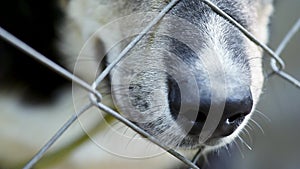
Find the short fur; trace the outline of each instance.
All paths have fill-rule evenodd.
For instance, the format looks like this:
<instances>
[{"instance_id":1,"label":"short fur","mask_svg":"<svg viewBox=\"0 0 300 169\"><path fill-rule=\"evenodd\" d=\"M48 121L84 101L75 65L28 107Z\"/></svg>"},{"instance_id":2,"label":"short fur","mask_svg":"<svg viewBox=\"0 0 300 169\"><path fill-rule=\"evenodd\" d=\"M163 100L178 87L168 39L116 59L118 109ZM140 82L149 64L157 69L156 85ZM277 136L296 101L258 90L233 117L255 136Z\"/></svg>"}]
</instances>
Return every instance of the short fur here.
<instances>
[{"instance_id":1,"label":"short fur","mask_svg":"<svg viewBox=\"0 0 300 169\"><path fill-rule=\"evenodd\" d=\"M174 21L162 21L151 34L145 37L128 55L111 74L111 80L112 94L118 109L124 114L131 110L121 107L128 107L129 102L125 101L128 96L134 109L138 109L139 113L148 110L149 114L138 116L138 121L148 120L152 122L139 124L142 128L158 138L163 142L175 147L194 148L205 145L210 148L216 148L231 142L246 124L251 115L250 113L233 134L218 140L202 143L192 136L187 135L173 119L168 104L168 97L167 74L162 72L167 72L187 64L190 70L196 77L196 81L204 86L209 86L209 78L218 78L223 70L224 81L215 81L216 85L221 85L227 82L227 92L234 92L235 87L250 85L254 102L254 110L260 96L263 83L262 65L261 61L262 53L261 49L248 40L242 33L225 19L220 16L199 0L182 0L168 13L173 17L177 17L192 25L198 31L189 30L184 33ZM138 1L116 1L112 2L91 0L87 1L79 0L72 0L67 9L68 14L67 25L63 30L72 33L64 34L63 50L67 55L75 56L80 46L99 28L108 24L114 20L125 15L152 12L158 12L169 2L156 0ZM263 0L224 0L220 1L212 1L231 16L263 42L267 41L267 30L268 18L272 11L271 1ZM160 36L158 32L171 32L177 30L183 34L191 37L199 45L193 49L177 40L167 36ZM107 47L113 42L111 35L101 34L95 36ZM111 30L110 34L125 39L123 32L130 28L125 26ZM181 63L177 63L164 54L162 49L177 56ZM127 25L137 26L139 22L145 22L145 18L137 17L141 20L134 20ZM111 53L106 59L110 63L114 58ZM206 87L199 89L200 94L206 93ZM163 109L152 110L151 106L163 107ZM97 69L96 63L95 67L87 66L92 71ZM85 74L87 70L79 71L77 73ZM129 92L124 89L126 85L130 88ZM220 93L220 89L215 89L215 93ZM161 131L165 132L163 136L159 136ZM221 65L223 69L214 69ZM123 89L124 93L116 92ZM220 65L216 66L216 59ZM131 114L127 116L136 116Z\"/></svg>"}]
</instances>

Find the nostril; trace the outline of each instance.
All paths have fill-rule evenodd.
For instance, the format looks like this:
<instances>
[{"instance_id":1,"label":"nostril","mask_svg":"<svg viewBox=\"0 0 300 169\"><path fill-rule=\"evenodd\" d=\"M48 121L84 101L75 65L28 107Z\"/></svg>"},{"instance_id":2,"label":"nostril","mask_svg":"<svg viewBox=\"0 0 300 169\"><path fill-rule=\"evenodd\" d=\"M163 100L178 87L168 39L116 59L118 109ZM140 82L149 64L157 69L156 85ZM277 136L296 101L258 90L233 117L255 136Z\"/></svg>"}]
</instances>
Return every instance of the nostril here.
<instances>
[{"instance_id":1,"label":"nostril","mask_svg":"<svg viewBox=\"0 0 300 169\"><path fill-rule=\"evenodd\" d=\"M242 90L239 92L243 94L241 95L235 95L227 98L225 106L224 114L226 121L227 119L229 123L232 123L236 121L237 120L244 119L244 117L248 115L251 111L253 106L253 102L252 95L250 90L243 90L239 89Z\"/></svg>"},{"instance_id":2,"label":"nostril","mask_svg":"<svg viewBox=\"0 0 300 169\"><path fill-rule=\"evenodd\" d=\"M200 123L204 123L205 122L207 117L206 114L200 111L199 113L198 111L197 117L195 121Z\"/></svg>"},{"instance_id":3,"label":"nostril","mask_svg":"<svg viewBox=\"0 0 300 169\"><path fill-rule=\"evenodd\" d=\"M238 121L242 121L245 117L245 113L241 113L243 112L239 113L238 113L226 119L226 123L229 124L237 123Z\"/></svg>"},{"instance_id":4,"label":"nostril","mask_svg":"<svg viewBox=\"0 0 300 169\"><path fill-rule=\"evenodd\" d=\"M169 106L171 114L175 120L176 118L177 120L177 116L178 117L181 105L181 95L178 83L173 78L169 76L168 79L168 86L169 90L168 97Z\"/></svg>"}]
</instances>

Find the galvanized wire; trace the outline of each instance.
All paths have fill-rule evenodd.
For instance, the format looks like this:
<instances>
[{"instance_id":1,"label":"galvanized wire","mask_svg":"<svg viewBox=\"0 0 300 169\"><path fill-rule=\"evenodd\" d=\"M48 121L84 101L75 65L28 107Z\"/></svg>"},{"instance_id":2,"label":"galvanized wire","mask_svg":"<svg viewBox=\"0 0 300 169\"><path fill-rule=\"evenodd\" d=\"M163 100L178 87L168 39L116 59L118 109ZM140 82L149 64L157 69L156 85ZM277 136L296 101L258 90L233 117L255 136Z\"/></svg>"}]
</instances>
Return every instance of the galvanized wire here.
<instances>
[{"instance_id":1,"label":"galvanized wire","mask_svg":"<svg viewBox=\"0 0 300 169\"><path fill-rule=\"evenodd\" d=\"M102 98L101 94L96 90L94 89L87 83L78 77L74 75L62 67L52 61L31 47L14 36L5 30L1 27L0 28L0 37L19 49L26 53L30 56L37 60L41 63L45 65L56 72L64 77L69 80L73 81L77 84L91 93L93 93L97 99L101 100Z\"/></svg>"},{"instance_id":2,"label":"galvanized wire","mask_svg":"<svg viewBox=\"0 0 300 169\"><path fill-rule=\"evenodd\" d=\"M30 169L38 162L47 151L63 134L74 122L79 116L93 106L95 106L111 115L143 136L147 138L152 142L165 150L184 163L188 165L189 168L200 169L196 165L196 163L200 157L201 153L201 148L196 154L192 160L189 160L174 150L161 143L155 138L113 110L101 103L102 95L95 89L99 84L109 73L112 69L143 37L152 27L160 21L163 17L179 0L172 0L159 14L120 54L100 75L92 85L90 85L76 76L72 74L60 66L48 59L44 56L0 27L0 37L2 38L39 61L66 78L74 82L91 94L91 103L82 108L82 110L77 114L72 116L46 144L40 150L24 167L24 169ZM275 53L266 44L262 43L236 21L210 1L208 0L200 0L217 13L229 21L243 33L252 41L264 50L272 57L271 62L272 68L276 74L300 88L300 83L299 81L283 71L285 64L283 60L279 56L289 41L299 29L300 25L300 18L279 46Z\"/></svg>"},{"instance_id":3,"label":"galvanized wire","mask_svg":"<svg viewBox=\"0 0 300 169\"><path fill-rule=\"evenodd\" d=\"M23 169L28 169L32 168L47 151L63 134L74 122L77 118L77 117L85 112L93 105L95 105L130 127L137 132L147 138L152 142L156 144L186 164L190 167L194 169L200 169L199 167L176 151L159 142L158 140L137 126L108 107L101 103L102 98L101 94L96 91L96 85L101 82L102 76L104 78L118 61L117 59L103 74L103 75L98 78L93 85L89 85L85 82L50 60L17 38L0 27L0 36L7 41L31 56L66 78L75 82L81 87L85 89L92 94L91 103L83 108L78 115L73 115L59 130L40 150L24 167ZM141 40L144 35L172 8L179 0L172 0L146 28L129 44L119 56L119 60L129 52L131 48L133 48L136 43Z\"/></svg>"},{"instance_id":4,"label":"galvanized wire","mask_svg":"<svg viewBox=\"0 0 300 169\"><path fill-rule=\"evenodd\" d=\"M75 114L62 126L44 146L40 149L38 153L36 153L33 157L23 168L24 169L31 169L44 155L55 142L59 139L72 124L77 120L78 116L79 116L88 110L93 106L93 104L89 104L85 106L84 106L82 110L81 110L76 114Z\"/></svg>"},{"instance_id":5,"label":"galvanized wire","mask_svg":"<svg viewBox=\"0 0 300 169\"><path fill-rule=\"evenodd\" d=\"M172 149L160 142L154 137L149 134L142 129L137 126L133 123L116 112L105 105L101 103L96 103L97 107L102 110L108 113L124 124L126 125L141 135L145 137L153 143L157 145L171 154L175 157L180 160L191 168L194 169L201 169L197 166L191 161L186 158L176 151Z\"/></svg>"},{"instance_id":6,"label":"galvanized wire","mask_svg":"<svg viewBox=\"0 0 300 169\"><path fill-rule=\"evenodd\" d=\"M300 18L289 32L281 43L278 48L275 52L270 48L268 46L261 42L253 35L241 25L233 18L226 13L213 3L209 0L200 0L202 1L210 7L217 13L223 17L228 20L236 27L246 36L253 42L257 45L259 46L272 57L271 62L271 66L274 72L273 74L275 73L298 88L300 88L300 81L295 78L289 74L283 71L285 67L285 63L279 55L280 55L282 51L286 46L289 41L299 29L300 27Z\"/></svg>"},{"instance_id":7,"label":"galvanized wire","mask_svg":"<svg viewBox=\"0 0 300 169\"><path fill-rule=\"evenodd\" d=\"M265 44L261 42L252 34L240 24L233 18L209 0L201 0L217 13L221 16L228 20L237 28L254 43L259 46L265 51L275 60L276 60L276 64L280 65L279 66L279 70L281 70L285 68L285 64L283 60L271 49Z\"/></svg>"},{"instance_id":8,"label":"galvanized wire","mask_svg":"<svg viewBox=\"0 0 300 169\"><path fill-rule=\"evenodd\" d=\"M180 1L181 0L172 0L158 15L158 16L153 19L141 32L141 33L132 40L119 55L113 62L109 64L106 68L100 75L96 80L93 85L96 88L101 82L109 73L118 62L134 47L151 29L154 26L161 20L164 16L174 5Z\"/></svg>"},{"instance_id":9,"label":"galvanized wire","mask_svg":"<svg viewBox=\"0 0 300 169\"><path fill-rule=\"evenodd\" d=\"M273 75L277 74L280 77L291 83L293 85L300 89L300 81L299 81L291 75L287 73L282 70L281 70L277 67L276 63L277 62L273 59L272 58L270 64L273 70L272 76ZM278 55L280 55L294 35L299 31L300 27L300 17L298 20L286 35L280 44L275 52Z\"/></svg>"}]
</instances>

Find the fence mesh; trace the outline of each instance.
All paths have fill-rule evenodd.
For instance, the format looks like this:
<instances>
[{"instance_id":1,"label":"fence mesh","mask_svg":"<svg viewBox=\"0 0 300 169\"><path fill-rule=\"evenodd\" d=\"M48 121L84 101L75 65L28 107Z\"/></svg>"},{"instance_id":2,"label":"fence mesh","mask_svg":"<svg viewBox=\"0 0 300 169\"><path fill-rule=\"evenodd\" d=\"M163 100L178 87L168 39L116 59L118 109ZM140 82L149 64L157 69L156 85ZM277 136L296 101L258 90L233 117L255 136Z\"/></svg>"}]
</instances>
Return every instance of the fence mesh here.
<instances>
[{"instance_id":1,"label":"fence mesh","mask_svg":"<svg viewBox=\"0 0 300 169\"><path fill-rule=\"evenodd\" d=\"M174 150L165 145L130 121L122 116L117 112L102 103L102 95L96 89L103 80L120 60L146 35L148 31L161 20L164 16L179 0L172 0L157 16L148 26L144 28L142 32L133 39L112 63L109 64L106 68L91 85L71 73L62 67L48 59L44 56L0 27L0 37L7 41L40 62L59 74L72 81L85 90L90 93L90 103L82 108L78 113L73 115L57 132L24 167L24 169L30 169L39 161L48 150L64 133L77 119L81 115L91 108L96 107L111 115L115 118L152 142L168 152L191 168L196 169L200 168L195 164L200 157L201 149L197 152L192 160L190 160ZM271 58L270 63L272 70L268 77L273 76L279 76L298 88L300 88L300 81L295 78L285 71L285 63L280 56L282 52L292 38L298 31L300 27L300 18L287 34L275 51L271 49L266 45L262 43L236 21L210 1L208 0L200 0L221 16L228 20L253 42L264 50Z\"/></svg>"}]
</instances>

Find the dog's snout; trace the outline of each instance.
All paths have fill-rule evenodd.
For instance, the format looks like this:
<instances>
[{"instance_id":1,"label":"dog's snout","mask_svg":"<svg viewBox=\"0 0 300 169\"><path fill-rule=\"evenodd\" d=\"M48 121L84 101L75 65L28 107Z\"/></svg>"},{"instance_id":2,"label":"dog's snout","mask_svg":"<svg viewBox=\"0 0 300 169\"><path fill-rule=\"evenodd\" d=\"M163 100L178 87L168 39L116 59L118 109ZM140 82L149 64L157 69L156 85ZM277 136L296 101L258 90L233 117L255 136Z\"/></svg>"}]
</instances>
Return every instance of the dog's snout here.
<instances>
[{"instance_id":1,"label":"dog's snout","mask_svg":"<svg viewBox=\"0 0 300 169\"><path fill-rule=\"evenodd\" d=\"M210 123L207 119L209 113L213 113L211 107L214 106L225 105L222 108L217 110L219 114L214 118L218 119L216 123L211 126L218 126L211 129L212 135L211 137L215 138L219 138L227 136L233 133L237 127L241 124L245 117L251 112L253 104L252 95L249 87L237 87L230 91L226 96L226 100L211 100L210 95L204 94L200 96L200 103L189 99L181 98L180 90L177 84L173 81L169 82L169 105L171 113L175 119L182 117L184 120L181 121L179 120L183 128L191 135L199 135L201 132L205 123ZM181 109L182 106L187 107L192 106L193 108L195 104L200 107L196 112L194 109ZM185 126L182 121L183 121L189 124L186 129ZM189 90L194 90L192 89L186 89Z\"/></svg>"}]
</instances>

